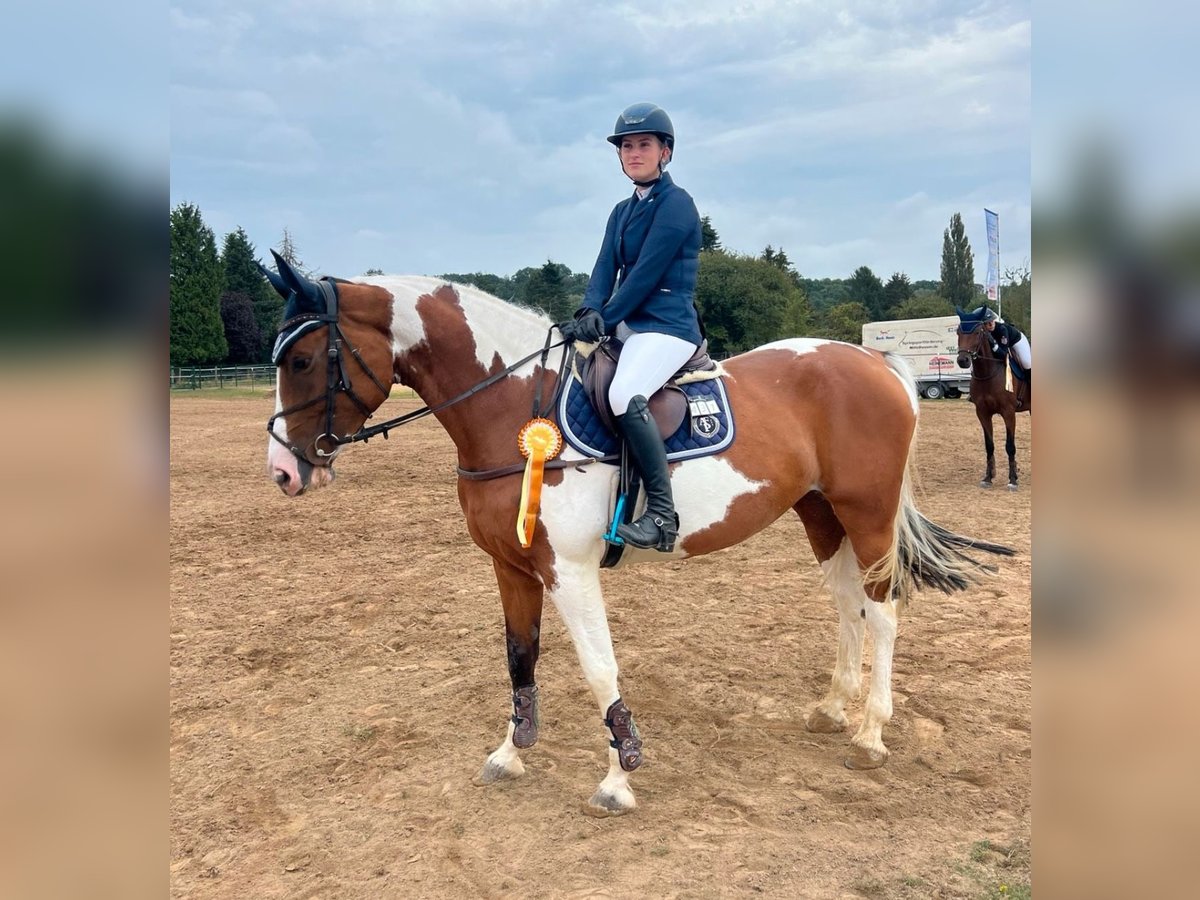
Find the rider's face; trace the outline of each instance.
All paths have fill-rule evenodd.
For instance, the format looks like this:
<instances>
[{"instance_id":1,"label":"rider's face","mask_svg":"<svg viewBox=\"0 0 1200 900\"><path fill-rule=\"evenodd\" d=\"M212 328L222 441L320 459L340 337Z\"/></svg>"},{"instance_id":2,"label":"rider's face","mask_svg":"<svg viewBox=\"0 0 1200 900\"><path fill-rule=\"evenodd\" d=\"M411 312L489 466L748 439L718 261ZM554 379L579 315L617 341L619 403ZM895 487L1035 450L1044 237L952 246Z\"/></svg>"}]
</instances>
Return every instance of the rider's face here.
<instances>
[{"instance_id":1,"label":"rider's face","mask_svg":"<svg viewBox=\"0 0 1200 900\"><path fill-rule=\"evenodd\" d=\"M995 325L995 320L990 320L985 322L983 326L986 331L990 332L994 331Z\"/></svg>"},{"instance_id":2,"label":"rider's face","mask_svg":"<svg viewBox=\"0 0 1200 900\"><path fill-rule=\"evenodd\" d=\"M659 163L669 161L670 151L660 139L653 135L642 134L624 137L619 146L619 153L622 167L627 176L636 181L648 181L657 177L659 170Z\"/></svg>"}]
</instances>

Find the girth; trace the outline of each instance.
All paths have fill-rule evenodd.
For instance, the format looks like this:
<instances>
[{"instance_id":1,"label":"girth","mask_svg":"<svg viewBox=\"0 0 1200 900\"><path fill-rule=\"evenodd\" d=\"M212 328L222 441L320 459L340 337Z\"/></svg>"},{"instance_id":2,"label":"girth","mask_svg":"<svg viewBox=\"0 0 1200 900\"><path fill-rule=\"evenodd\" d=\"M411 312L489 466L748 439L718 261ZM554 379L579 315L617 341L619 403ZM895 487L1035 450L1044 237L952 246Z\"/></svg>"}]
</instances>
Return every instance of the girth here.
<instances>
[{"instance_id":1,"label":"girth","mask_svg":"<svg viewBox=\"0 0 1200 900\"><path fill-rule=\"evenodd\" d=\"M623 343L615 337L599 344L586 358L581 357L580 378L586 393L601 422L611 431L616 432L616 426L608 400L609 389L615 375ZM649 408L657 424L661 436L664 440L675 432L682 423L687 412L687 397L674 381L693 372L715 370L717 365L708 354L706 339L693 355L665 385L648 399Z\"/></svg>"}]
</instances>

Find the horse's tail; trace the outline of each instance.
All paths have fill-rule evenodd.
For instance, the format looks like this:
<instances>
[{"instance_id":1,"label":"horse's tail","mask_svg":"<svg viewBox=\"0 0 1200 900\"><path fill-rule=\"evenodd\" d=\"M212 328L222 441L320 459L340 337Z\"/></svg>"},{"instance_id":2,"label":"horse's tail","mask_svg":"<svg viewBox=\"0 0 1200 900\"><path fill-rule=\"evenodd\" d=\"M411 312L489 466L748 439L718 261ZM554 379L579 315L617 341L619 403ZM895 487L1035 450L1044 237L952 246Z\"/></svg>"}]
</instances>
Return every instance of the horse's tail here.
<instances>
[{"instance_id":1,"label":"horse's tail","mask_svg":"<svg viewBox=\"0 0 1200 900\"><path fill-rule=\"evenodd\" d=\"M932 587L947 593L964 590L984 577L997 571L996 567L979 562L964 551L975 550L1002 556L1013 556L1015 551L1005 546L958 535L927 519L916 507L912 488L916 442L915 428L908 450L891 548L887 554L864 573L864 581L886 581L890 583L891 594L902 607L913 589ZM886 353L885 360L907 386L913 406L917 408L915 380L905 361L895 354Z\"/></svg>"}]
</instances>

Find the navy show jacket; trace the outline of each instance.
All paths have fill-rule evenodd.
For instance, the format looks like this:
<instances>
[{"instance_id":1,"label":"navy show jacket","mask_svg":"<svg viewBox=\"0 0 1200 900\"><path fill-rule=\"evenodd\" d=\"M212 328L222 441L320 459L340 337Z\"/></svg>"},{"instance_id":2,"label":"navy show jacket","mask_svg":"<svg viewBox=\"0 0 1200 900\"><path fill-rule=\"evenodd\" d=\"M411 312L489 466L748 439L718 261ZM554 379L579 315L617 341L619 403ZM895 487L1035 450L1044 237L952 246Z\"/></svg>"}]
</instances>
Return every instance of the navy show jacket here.
<instances>
[{"instance_id":1,"label":"navy show jacket","mask_svg":"<svg viewBox=\"0 0 1200 900\"><path fill-rule=\"evenodd\" d=\"M608 220L604 237L582 304L602 313L606 333L612 333L622 320L634 331L665 333L698 345L702 340L694 299L702 239L700 218L692 197L664 172L640 201L635 193L615 206Z\"/></svg>"}]
</instances>

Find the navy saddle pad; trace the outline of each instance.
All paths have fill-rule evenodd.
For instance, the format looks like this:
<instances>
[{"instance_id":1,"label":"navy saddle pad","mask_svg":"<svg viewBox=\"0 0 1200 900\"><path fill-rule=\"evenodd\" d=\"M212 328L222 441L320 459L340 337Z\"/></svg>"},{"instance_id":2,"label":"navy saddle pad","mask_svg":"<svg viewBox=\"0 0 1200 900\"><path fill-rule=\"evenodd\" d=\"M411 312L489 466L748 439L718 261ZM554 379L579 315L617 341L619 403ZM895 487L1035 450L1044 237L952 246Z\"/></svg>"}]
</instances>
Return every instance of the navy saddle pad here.
<instances>
[{"instance_id":1,"label":"navy saddle pad","mask_svg":"<svg viewBox=\"0 0 1200 900\"><path fill-rule=\"evenodd\" d=\"M688 398L688 412L680 426L665 442L669 462L718 453L727 448L734 440L734 420L722 379L718 378L688 383L680 386ZM602 425L578 379L572 378L561 394L558 410L558 421L565 440L579 452L595 457L619 454L619 438Z\"/></svg>"},{"instance_id":2,"label":"navy saddle pad","mask_svg":"<svg viewBox=\"0 0 1200 900\"><path fill-rule=\"evenodd\" d=\"M1015 379L1022 381L1029 381L1029 371L1021 367L1012 354L1009 354L1010 369Z\"/></svg>"}]
</instances>

